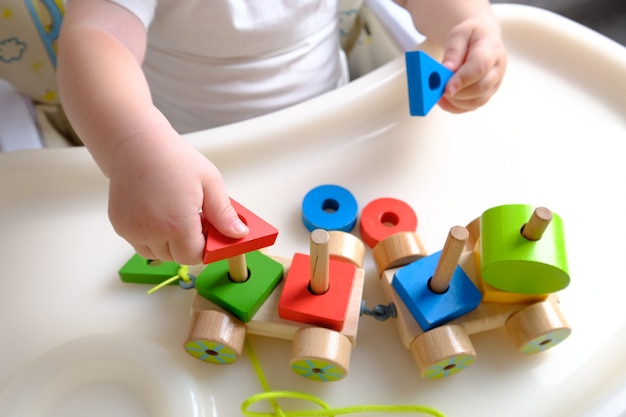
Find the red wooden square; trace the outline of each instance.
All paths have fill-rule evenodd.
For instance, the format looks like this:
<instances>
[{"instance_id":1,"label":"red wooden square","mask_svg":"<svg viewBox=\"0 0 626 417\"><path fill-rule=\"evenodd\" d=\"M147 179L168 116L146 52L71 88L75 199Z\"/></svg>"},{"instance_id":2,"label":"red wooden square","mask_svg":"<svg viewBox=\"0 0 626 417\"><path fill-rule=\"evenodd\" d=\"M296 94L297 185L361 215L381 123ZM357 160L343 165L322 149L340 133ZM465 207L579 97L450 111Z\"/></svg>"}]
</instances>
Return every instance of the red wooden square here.
<instances>
[{"instance_id":1,"label":"red wooden square","mask_svg":"<svg viewBox=\"0 0 626 417\"><path fill-rule=\"evenodd\" d=\"M235 239L227 237L218 232L211 224L207 225L207 232L205 249L202 263L207 264L240 255L269 246L273 245L278 235L278 230L269 224L234 200L230 199L232 204L242 221L247 225L250 230L248 235L239 239Z\"/></svg>"},{"instance_id":2,"label":"red wooden square","mask_svg":"<svg viewBox=\"0 0 626 417\"><path fill-rule=\"evenodd\" d=\"M319 295L311 292L309 288L311 274L310 269L310 255L296 253L293 258L284 286L279 303L279 316L286 319L340 331L343 327L356 271L356 265L346 262L330 259L329 264L329 288L327 292Z\"/></svg>"}]
</instances>

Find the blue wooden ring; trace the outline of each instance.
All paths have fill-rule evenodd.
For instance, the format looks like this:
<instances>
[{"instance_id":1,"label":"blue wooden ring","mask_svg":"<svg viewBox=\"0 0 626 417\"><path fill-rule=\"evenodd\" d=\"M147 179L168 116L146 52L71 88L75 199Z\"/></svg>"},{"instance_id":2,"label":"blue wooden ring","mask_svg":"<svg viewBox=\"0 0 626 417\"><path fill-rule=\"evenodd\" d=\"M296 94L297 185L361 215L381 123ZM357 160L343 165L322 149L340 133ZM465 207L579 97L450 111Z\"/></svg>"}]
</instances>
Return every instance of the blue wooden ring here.
<instances>
[{"instance_id":1,"label":"blue wooden ring","mask_svg":"<svg viewBox=\"0 0 626 417\"><path fill-rule=\"evenodd\" d=\"M335 230L349 232L353 229L356 223L358 212L358 207L357 202L353 195L346 189L340 186L334 185L321 185L309 191L305 196L302 203L302 217L305 227L311 232L316 229L323 229L328 231Z\"/></svg>"}]
</instances>

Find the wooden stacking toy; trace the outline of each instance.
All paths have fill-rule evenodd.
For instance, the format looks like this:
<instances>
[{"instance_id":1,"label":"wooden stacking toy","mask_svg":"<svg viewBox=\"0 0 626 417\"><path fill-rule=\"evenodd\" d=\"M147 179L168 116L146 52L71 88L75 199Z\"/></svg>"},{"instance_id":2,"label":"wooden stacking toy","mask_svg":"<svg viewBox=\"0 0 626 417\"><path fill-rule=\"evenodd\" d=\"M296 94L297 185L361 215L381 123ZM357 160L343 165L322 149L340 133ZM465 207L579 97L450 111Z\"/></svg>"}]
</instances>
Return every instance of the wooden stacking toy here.
<instances>
[{"instance_id":1,"label":"wooden stacking toy","mask_svg":"<svg viewBox=\"0 0 626 417\"><path fill-rule=\"evenodd\" d=\"M353 235L340 231L314 230L310 235L310 255L297 254L291 259L266 255L259 250L268 244L273 244L278 231L237 203L233 202L238 214L251 230L250 235L242 239L236 240L216 235L215 229L210 229L204 260L211 260L194 279L196 294L193 300L190 330L184 345L185 351L194 358L211 364L232 364L241 357L246 335L250 334L292 340L292 351L289 363L295 374L316 381L335 381L343 378L348 374L351 352L355 345L364 283L363 259L365 250L363 243ZM120 270L120 275L125 282L157 284L164 280L172 284L177 284L181 266L173 262L153 263L135 255ZM178 283L185 288L193 288L182 281Z\"/></svg>"},{"instance_id":2,"label":"wooden stacking toy","mask_svg":"<svg viewBox=\"0 0 626 417\"><path fill-rule=\"evenodd\" d=\"M338 380L347 375L350 355L353 345L348 337L342 334L348 320L356 320L361 312L354 309L355 289L359 292L358 298L361 299L364 282L364 271L360 268L362 261L363 245L354 245L355 238L351 235L338 231L329 232L321 229L315 229L310 236L310 255L295 254L285 281L278 308L279 317L317 327L299 330L294 338L290 363L292 370L301 376L318 380ZM331 247L357 247L356 256L348 261L331 257ZM347 240L348 244L337 244L341 240Z\"/></svg>"},{"instance_id":3,"label":"wooden stacking toy","mask_svg":"<svg viewBox=\"0 0 626 417\"><path fill-rule=\"evenodd\" d=\"M458 262L465 246L469 233L464 227L456 226L451 229L442 251L418 260L398 270L394 275L392 285L417 322L423 330L429 330L453 320L474 310L480 303L482 295L462 269L458 266Z\"/></svg>"},{"instance_id":4,"label":"wooden stacking toy","mask_svg":"<svg viewBox=\"0 0 626 417\"><path fill-rule=\"evenodd\" d=\"M486 283L500 290L524 294L545 294L557 292L568 286L570 280L568 270L563 224L561 218L544 207L535 208L531 206L518 204L498 206L485 211L480 218L480 274Z\"/></svg>"},{"instance_id":5,"label":"wooden stacking toy","mask_svg":"<svg viewBox=\"0 0 626 417\"><path fill-rule=\"evenodd\" d=\"M411 353L420 375L428 380L450 376L467 368L477 358L469 335L505 326L515 347L520 353L529 354L542 352L558 344L570 335L571 331L560 309L556 295L547 293L536 295L513 293L498 289L491 289L501 294L508 294L512 297L502 302L489 302L482 298L476 308L458 316L451 307L451 315L433 323L420 316L424 313L433 314L432 310L420 303L419 307L411 304L418 295L409 285L415 285L431 297L438 297L448 282L434 277L441 270L447 271L444 276L448 277L452 262L462 252L455 269L461 267L471 281L482 291L486 286L480 275L482 254L481 248L494 244L488 240L498 235L490 214L508 212L505 207L482 216L467 226L461 240L453 227L440 256L447 258L446 264L438 268L431 263L426 271L421 271L419 264L428 258L416 234L406 232L390 236L378 243L373 251L386 301L395 306L396 323L402 343ZM543 208L537 210L526 206L513 206L513 212L525 220L517 225L501 220L502 227L508 230L516 226L522 245L533 241L535 245L547 236L554 246L563 252L562 224L558 219L557 231L550 231L550 218L557 219ZM546 270L556 272L557 277L547 277L550 287L540 286L542 290L562 287L564 273L567 269L564 252L551 258L552 264L527 267L525 271L538 271L547 276ZM488 256L490 260L503 258L511 270L520 255L514 251L499 254L500 258ZM483 230L482 223L484 218L488 219L488 235L480 234ZM428 271L433 271L427 290L423 284ZM403 290L398 284L398 275L408 283ZM537 262L537 258L529 257L527 252L522 252L530 262ZM409 275L421 284L412 284ZM536 281L537 277L530 277L530 281Z\"/></svg>"},{"instance_id":6,"label":"wooden stacking toy","mask_svg":"<svg viewBox=\"0 0 626 417\"><path fill-rule=\"evenodd\" d=\"M441 251L428 255L416 232L417 217L409 205L394 198L380 198L364 206L359 225L360 234L372 251L388 310L380 315L395 320L402 343L410 352L422 378L435 379L456 374L471 365L477 356L469 335L505 326L515 348L524 355L547 351L568 337L571 331L561 311L555 293L565 288L569 282L563 223L560 217L546 208L519 204L492 207L465 227L455 226L450 229ZM189 334L183 345L186 352L196 359L213 364L231 364L241 357L246 334L253 334L293 341L289 365L296 374L315 381L337 381L348 375L351 352L355 345L360 314L372 314L363 304L365 243L345 230L318 228L309 231L309 254L295 253L292 258L268 256L262 250L276 241L277 230L234 200L233 205L251 233L243 239L228 239L209 226L202 270L194 278L187 267L171 262L151 261L135 255L118 271L123 282L157 285L151 291L168 284L195 289ZM347 228L354 227L356 200L346 189L335 186L322 186L307 194L307 207L327 213L319 216L328 227L348 223ZM333 217L341 207L350 209L338 221ZM309 218L310 213L302 217L307 229L316 223Z\"/></svg>"}]
</instances>

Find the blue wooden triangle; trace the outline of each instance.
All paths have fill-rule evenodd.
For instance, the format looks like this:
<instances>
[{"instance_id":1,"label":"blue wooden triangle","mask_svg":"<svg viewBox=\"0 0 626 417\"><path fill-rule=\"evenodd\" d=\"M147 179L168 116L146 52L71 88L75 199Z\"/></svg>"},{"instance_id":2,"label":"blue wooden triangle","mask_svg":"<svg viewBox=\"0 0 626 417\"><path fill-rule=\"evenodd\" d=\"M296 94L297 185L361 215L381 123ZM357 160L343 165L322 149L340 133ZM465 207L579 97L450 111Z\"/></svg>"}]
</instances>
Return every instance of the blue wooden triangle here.
<instances>
[{"instance_id":1,"label":"blue wooden triangle","mask_svg":"<svg viewBox=\"0 0 626 417\"><path fill-rule=\"evenodd\" d=\"M410 51L405 53L410 115L415 116L425 116L439 100L443 95L445 87L448 81L454 73L444 66L422 51Z\"/></svg>"}]
</instances>

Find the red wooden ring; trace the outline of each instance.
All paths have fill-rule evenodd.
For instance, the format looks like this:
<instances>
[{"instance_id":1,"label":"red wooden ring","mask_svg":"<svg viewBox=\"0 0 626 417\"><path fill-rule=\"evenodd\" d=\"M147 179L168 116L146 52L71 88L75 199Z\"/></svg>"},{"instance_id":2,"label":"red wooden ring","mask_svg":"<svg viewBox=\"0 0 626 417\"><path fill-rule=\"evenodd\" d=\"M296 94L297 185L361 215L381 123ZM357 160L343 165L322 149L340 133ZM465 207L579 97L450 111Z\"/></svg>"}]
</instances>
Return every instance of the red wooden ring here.
<instances>
[{"instance_id":1,"label":"red wooden ring","mask_svg":"<svg viewBox=\"0 0 626 417\"><path fill-rule=\"evenodd\" d=\"M363 240L371 249L379 242L385 238L399 232L414 232L417 228L417 216L411 207L406 203L400 200L392 198L381 198L372 201L365 206L362 212L360 222L360 233Z\"/></svg>"}]
</instances>

